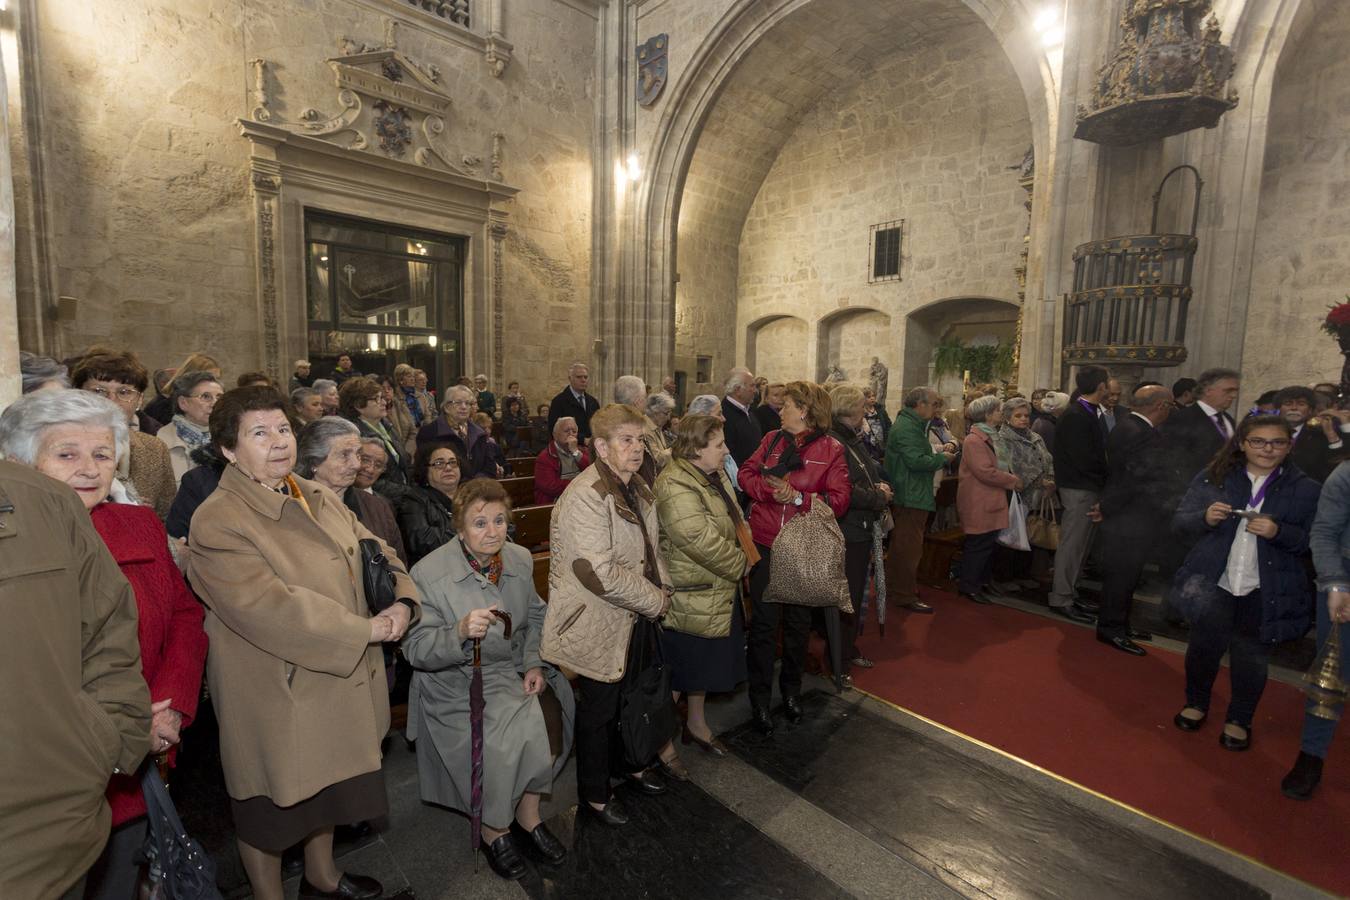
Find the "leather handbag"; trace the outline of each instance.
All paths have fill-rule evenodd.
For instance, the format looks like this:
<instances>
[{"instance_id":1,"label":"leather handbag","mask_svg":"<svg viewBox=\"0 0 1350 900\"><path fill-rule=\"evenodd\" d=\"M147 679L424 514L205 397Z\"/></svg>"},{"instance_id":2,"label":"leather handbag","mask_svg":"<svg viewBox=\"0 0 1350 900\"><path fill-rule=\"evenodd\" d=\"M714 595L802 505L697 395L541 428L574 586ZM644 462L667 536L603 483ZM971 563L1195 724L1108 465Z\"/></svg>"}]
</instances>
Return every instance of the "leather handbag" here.
<instances>
[{"instance_id":1,"label":"leather handbag","mask_svg":"<svg viewBox=\"0 0 1350 900\"><path fill-rule=\"evenodd\" d=\"M381 542L375 539L367 538L359 541L362 558L363 581L368 608L372 616L377 615L397 602L396 591L396 578L393 570L383 552Z\"/></svg>"},{"instance_id":2,"label":"leather handbag","mask_svg":"<svg viewBox=\"0 0 1350 900\"><path fill-rule=\"evenodd\" d=\"M1047 493L1042 499L1038 511L1028 515L1026 521L1027 538L1031 546L1053 551L1058 548L1060 533L1060 526L1051 496Z\"/></svg>"},{"instance_id":3,"label":"leather handbag","mask_svg":"<svg viewBox=\"0 0 1350 900\"><path fill-rule=\"evenodd\" d=\"M837 606L844 614L853 614L853 609L844 573L844 537L831 508L822 496L816 495L808 510L791 518L783 525L772 546L769 583L763 598L768 602L814 607Z\"/></svg>"},{"instance_id":4,"label":"leather handbag","mask_svg":"<svg viewBox=\"0 0 1350 900\"><path fill-rule=\"evenodd\" d=\"M147 838L140 851L148 864L150 897L168 900L220 900L221 896L215 882L215 865L198 842L187 834L156 766L152 763L146 766L141 784L147 807Z\"/></svg>"},{"instance_id":5,"label":"leather handbag","mask_svg":"<svg viewBox=\"0 0 1350 900\"><path fill-rule=\"evenodd\" d=\"M671 670L664 660L659 636L660 625L640 617L635 624L633 639L641 642L633 670L628 675L620 694L619 727L627 763L635 771L651 765L677 728L677 715L671 692Z\"/></svg>"}]
</instances>

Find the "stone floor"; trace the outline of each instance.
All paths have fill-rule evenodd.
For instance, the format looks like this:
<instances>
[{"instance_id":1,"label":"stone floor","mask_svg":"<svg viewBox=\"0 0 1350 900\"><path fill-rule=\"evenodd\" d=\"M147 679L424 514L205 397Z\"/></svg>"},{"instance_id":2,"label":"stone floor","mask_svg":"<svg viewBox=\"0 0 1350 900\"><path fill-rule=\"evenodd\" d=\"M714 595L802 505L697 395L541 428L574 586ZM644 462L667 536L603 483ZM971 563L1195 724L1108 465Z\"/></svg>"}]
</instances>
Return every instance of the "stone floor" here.
<instances>
[{"instance_id":1,"label":"stone floor","mask_svg":"<svg viewBox=\"0 0 1350 900\"><path fill-rule=\"evenodd\" d=\"M661 798L628 797L635 821L613 831L575 813L575 781L570 765L544 809L545 818L573 852L557 870L535 865L521 882L505 883L481 861L475 873L465 817L419 802L415 757L399 738L392 743L386 765L391 812L374 837L340 857L345 868L379 877L387 894L431 900L490 898L876 898L1023 897L1294 898L1324 896L1273 872L857 692L836 697L824 681L811 678L807 721L766 743L747 729L744 694L709 701L709 719L732 747L732 756L715 761L691 746L682 753L694 779ZM288 883L288 896L296 896L298 878Z\"/></svg>"}]
</instances>

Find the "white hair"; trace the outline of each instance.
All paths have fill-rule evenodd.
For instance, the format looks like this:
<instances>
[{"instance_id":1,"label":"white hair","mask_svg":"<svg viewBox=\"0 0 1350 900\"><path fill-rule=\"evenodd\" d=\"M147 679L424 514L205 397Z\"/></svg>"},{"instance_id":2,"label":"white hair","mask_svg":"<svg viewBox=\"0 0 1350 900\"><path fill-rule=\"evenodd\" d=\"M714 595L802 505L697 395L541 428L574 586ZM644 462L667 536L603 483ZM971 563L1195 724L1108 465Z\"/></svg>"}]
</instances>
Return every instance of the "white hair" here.
<instances>
[{"instance_id":1,"label":"white hair","mask_svg":"<svg viewBox=\"0 0 1350 900\"><path fill-rule=\"evenodd\" d=\"M111 401L89 391L63 389L40 391L24 395L10 405L0 416L0 452L8 459L31 466L35 464L47 429L55 426L72 425L109 428L113 437L117 459L121 460L129 451L129 429L126 412Z\"/></svg>"},{"instance_id":2,"label":"white hair","mask_svg":"<svg viewBox=\"0 0 1350 900\"><path fill-rule=\"evenodd\" d=\"M294 469L295 473L305 478L313 478L313 473L330 455L333 442L340 437L361 436L359 428L349 420L338 416L328 416L316 420L303 428L300 433L297 446L297 459Z\"/></svg>"},{"instance_id":3,"label":"white hair","mask_svg":"<svg viewBox=\"0 0 1350 900\"><path fill-rule=\"evenodd\" d=\"M450 402L451 395L456 392L463 392L471 402L474 398L474 393L472 389L462 384L451 385L445 392L442 404L443 407Z\"/></svg>"},{"instance_id":4,"label":"white hair","mask_svg":"<svg viewBox=\"0 0 1350 900\"><path fill-rule=\"evenodd\" d=\"M552 433L555 439L564 423L570 423L576 428L576 421L574 417L568 416L558 417L553 426Z\"/></svg>"},{"instance_id":5,"label":"white hair","mask_svg":"<svg viewBox=\"0 0 1350 900\"><path fill-rule=\"evenodd\" d=\"M1002 403L996 396L986 395L977 398L970 403L967 408L967 417L971 422L984 423L993 412L1001 407Z\"/></svg>"},{"instance_id":6,"label":"white hair","mask_svg":"<svg viewBox=\"0 0 1350 900\"><path fill-rule=\"evenodd\" d=\"M687 411L687 415L713 415L720 411L721 405L721 400L716 395L708 394L696 396L689 404Z\"/></svg>"},{"instance_id":7,"label":"white hair","mask_svg":"<svg viewBox=\"0 0 1350 900\"><path fill-rule=\"evenodd\" d=\"M1067 407L1070 399L1068 394L1056 391L1049 391L1041 398L1041 410L1048 414L1052 414L1061 410Z\"/></svg>"},{"instance_id":8,"label":"white hair","mask_svg":"<svg viewBox=\"0 0 1350 900\"><path fill-rule=\"evenodd\" d=\"M753 376L749 369L744 367L737 367L730 370L724 385L724 394L728 394L741 385L743 378L753 383Z\"/></svg>"},{"instance_id":9,"label":"white hair","mask_svg":"<svg viewBox=\"0 0 1350 900\"><path fill-rule=\"evenodd\" d=\"M644 412L650 417L653 413L660 414L668 414L674 411L675 401L669 394L662 391L649 395L645 403Z\"/></svg>"},{"instance_id":10,"label":"white hair","mask_svg":"<svg viewBox=\"0 0 1350 900\"><path fill-rule=\"evenodd\" d=\"M623 375L616 380L614 388L614 396L615 402L639 407L645 402L646 392L645 381L636 375Z\"/></svg>"},{"instance_id":11,"label":"white hair","mask_svg":"<svg viewBox=\"0 0 1350 900\"><path fill-rule=\"evenodd\" d=\"M568 375L570 376L579 369L585 369L589 373L589 366L582 362L578 361L572 363L568 368Z\"/></svg>"}]
</instances>

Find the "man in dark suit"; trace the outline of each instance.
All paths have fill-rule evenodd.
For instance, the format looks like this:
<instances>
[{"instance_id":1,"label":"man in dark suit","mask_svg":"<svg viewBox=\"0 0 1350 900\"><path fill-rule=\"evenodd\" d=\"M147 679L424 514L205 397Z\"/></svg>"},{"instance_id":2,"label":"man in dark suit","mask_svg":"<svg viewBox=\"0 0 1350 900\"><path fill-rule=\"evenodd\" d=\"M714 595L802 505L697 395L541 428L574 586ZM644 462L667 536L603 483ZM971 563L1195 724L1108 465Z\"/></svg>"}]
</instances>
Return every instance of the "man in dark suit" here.
<instances>
[{"instance_id":1,"label":"man in dark suit","mask_svg":"<svg viewBox=\"0 0 1350 900\"><path fill-rule=\"evenodd\" d=\"M1290 386L1278 392L1276 400L1281 415L1293 429L1294 444L1289 458L1302 472L1320 483L1325 481L1332 471L1346 456L1342 428L1350 431L1350 425L1343 424L1333 415L1325 414L1316 425L1309 421L1316 406L1317 397L1312 389L1301 386Z\"/></svg>"},{"instance_id":2,"label":"man in dark suit","mask_svg":"<svg viewBox=\"0 0 1350 900\"><path fill-rule=\"evenodd\" d=\"M1174 406L1172 392L1162 385L1140 387L1134 394L1132 412L1121 417L1107 439L1109 473L1099 501L1100 518L1099 531L1108 551L1102 554L1103 586L1097 629L1097 639L1130 654L1142 656L1146 653L1135 641L1151 639L1151 635L1131 628L1129 622L1132 600L1154 539L1160 531L1159 522L1165 521L1161 504L1165 502L1168 475L1162 455L1162 437L1158 429L1166 421Z\"/></svg>"},{"instance_id":3,"label":"man in dark suit","mask_svg":"<svg viewBox=\"0 0 1350 900\"><path fill-rule=\"evenodd\" d=\"M1077 583L1093 537L1098 496L1107 479L1106 439L1107 431L1102 408L1109 394L1110 375L1105 368L1090 365L1080 370L1076 377L1078 396L1058 419L1052 451L1054 459L1054 478L1063 507L1059 545L1055 553L1053 589L1048 597L1051 610L1074 621L1091 624L1095 608L1077 599Z\"/></svg>"},{"instance_id":4,"label":"man in dark suit","mask_svg":"<svg viewBox=\"0 0 1350 900\"><path fill-rule=\"evenodd\" d=\"M731 370L725 384L725 392L721 405L725 423L724 433L725 441L731 456L739 467L757 450L763 436L760 424L751 412L750 405L756 393L753 374L747 369L742 367Z\"/></svg>"},{"instance_id":5,"label":"man in dark suit","mask_svg":"<svg viewBox=\"0 0 1350 900\"><path fill-rule=\"evenodd\" d=\"M550 435L558 418L569 417L575 419L578 429L578 444L584 447L591 436L590 419L593 413L599 409L600 403L587 390L589 379L589 369L584 363L574 362L568 369L569 385L557 394L550 402L547 425Z\"/></svg>"}]
</instances>

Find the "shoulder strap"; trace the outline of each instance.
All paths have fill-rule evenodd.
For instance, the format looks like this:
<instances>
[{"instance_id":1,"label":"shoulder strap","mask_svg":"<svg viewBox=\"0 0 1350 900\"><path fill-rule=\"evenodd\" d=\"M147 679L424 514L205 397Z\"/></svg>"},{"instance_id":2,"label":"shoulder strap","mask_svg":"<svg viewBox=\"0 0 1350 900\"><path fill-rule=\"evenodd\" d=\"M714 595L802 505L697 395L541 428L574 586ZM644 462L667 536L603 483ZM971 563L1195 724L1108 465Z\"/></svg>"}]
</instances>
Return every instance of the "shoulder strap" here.
<instances>
[{"instance_id":1,"label":"shoulder strap","mask_svg":"<svg viewBox=\"0 0 1350 900\"><path fill-rule=\"evenodd\" d=\"M844 448L855 460L863 471L872 487L876 488L875 480L871 477L870 472L865 464L853 449L848 445L840 441Z\"/></svg>"}]
</instances>

